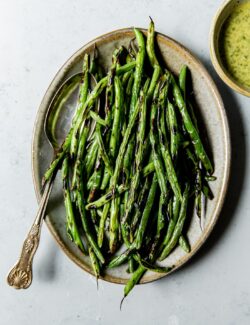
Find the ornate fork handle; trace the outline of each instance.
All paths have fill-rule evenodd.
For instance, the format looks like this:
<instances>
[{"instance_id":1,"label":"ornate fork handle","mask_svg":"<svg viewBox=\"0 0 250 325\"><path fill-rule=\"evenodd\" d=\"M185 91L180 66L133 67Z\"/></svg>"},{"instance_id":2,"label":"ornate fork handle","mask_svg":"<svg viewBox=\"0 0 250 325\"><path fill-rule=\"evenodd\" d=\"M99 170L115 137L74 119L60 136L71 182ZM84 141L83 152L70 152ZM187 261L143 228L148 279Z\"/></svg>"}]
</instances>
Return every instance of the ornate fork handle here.
<instances>
[{"instance_id":1,"label":"ornate fork handle","mask_svg":"<svg viewBox=\"0 0 250 325\"><path fill-rule=\"evenodd\" d=\"M29 287L32 281L32 266L33 258L38 247L40 239L41 229L46 210L48 199L50 195L53 183L53 179L52 179L46 183L42 197L39 205L39 209L35 220L23 244L23 245L20 257L18 261L8 274L7 279L8 284L13 287L17 289L25 289Z\"/></svg>"}]
</instances>

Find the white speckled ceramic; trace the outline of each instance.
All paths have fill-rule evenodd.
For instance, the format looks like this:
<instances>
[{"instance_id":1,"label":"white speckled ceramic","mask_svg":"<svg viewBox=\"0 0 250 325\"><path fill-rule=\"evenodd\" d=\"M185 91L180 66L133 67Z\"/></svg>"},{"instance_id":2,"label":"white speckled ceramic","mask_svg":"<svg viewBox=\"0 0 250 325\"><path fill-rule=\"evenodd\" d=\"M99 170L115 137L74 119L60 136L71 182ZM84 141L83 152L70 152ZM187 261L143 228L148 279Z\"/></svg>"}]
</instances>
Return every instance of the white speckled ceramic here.
<instances>
[{"instance_id":1,"label":"white speckled ceramic","mask_svg":"<svg viewBox=\"0 0 250 325\"><path fill-rule=\"evenodd\" d=\"M193 216L190 225L187 235L191 245L192 251L188 254L184 253L180 248L175 249L174 252L161 264L169 266L175 265L174 271L186 262L201 246L207 238L214 226L221 210L225 196L228 182L230 163L230 143L227 119L221 98L214 83L208 73L199 60L192 55L189 51L175 41L159 33L156 38L166 65L177 74L182 64L187 64L192 73L193 85L196 100L200 110L201 115L205 125L211 148L217 180L210 185L214 194L214 199L208 202L203 232L201 231L197 217ZM32 156L33 176L36 194L39 201L41 194L41 179L52 158L52 150L47 141L44 132L43 126L46 113L49 104L55 93L62 83L72 74L79 71L83 57L86 52L92 53L95 42L99 50L103 65L107 68L110 63L110 55L115 48L122 44L127 46L131 38L134 37L132 29L121 29L102 36L92 41L83 47L70 58L59 71L50 85L45 95L39 108L35 124L32 148ZM92 273L90 265L89 259L83 256L67 237L65 227L65 215L63 203L60 178L57 177L48 209L48 215L45 220L49 228L55 239L63 250L75 263L88 272ZM113 270L108 270L102 279L116 283L125 283L129 276L126 272L125 267L121 267ZM165 275L163 274L147 272L141 280L141 283L151 282Z\"/></svg>"}]
</instances>

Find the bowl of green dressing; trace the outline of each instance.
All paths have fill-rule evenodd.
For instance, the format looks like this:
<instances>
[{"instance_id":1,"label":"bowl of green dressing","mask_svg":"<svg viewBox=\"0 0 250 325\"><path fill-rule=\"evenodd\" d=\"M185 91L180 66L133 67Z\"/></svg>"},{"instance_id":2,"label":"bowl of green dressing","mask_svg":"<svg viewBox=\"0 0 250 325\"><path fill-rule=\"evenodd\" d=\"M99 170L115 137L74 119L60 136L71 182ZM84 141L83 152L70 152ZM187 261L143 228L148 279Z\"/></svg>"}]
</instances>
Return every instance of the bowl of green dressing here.
<instances>
[{"instance_id":1,"label":"bowl of green dressing","mask_svg":"<svg viewBox=\"0 0 250 325\"><path fill-rule=\"evenodd\" d=\"M234 90L246 96L250 96L250 0L236 1L238 0L231 0L225 2L216 14L212 26L210 36L210 53L212 62L217 72L223 81Z\"/></svg>"}]
</instances>

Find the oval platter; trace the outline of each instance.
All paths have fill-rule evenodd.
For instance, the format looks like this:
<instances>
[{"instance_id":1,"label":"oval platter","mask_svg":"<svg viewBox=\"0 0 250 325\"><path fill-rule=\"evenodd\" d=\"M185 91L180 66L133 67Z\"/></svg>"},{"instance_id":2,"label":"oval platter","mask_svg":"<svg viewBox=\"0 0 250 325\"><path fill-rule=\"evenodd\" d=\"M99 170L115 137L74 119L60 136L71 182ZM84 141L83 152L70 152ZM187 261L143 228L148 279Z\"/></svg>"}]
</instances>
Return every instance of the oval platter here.
<instances>
[{"instance_id":1,"label":"oval platter","mask_svg":"<svg viewBox=\"0 0 250 325\"><path fill-rule=\"evenodd\" d=\"M215 198L207 203L206 212L204 220L203 230L201 231L199 220L195 215L192 217L187 235L191 246L191 252L188 254L182 251L178 246L171 255L160 264L166 266L176 265L171 272L180 267L192 257L207 239L219 216L224 200L228 184L231 157L229 128L225 111L220 95L212 79L202 64L190 51L174 40L162 34L157 33L156 39L164 61L167 67L170 67L171 71L177 74L183 64L187 65L191 71L194 93L201 117L205 127L211 150L215 168L216 181L210 184ZM101 64L107 69L110 65L110 60L113 50L121 45L128 46L129 42L134 36L132 27L111 32L95 39L84 46L69 58L56 75L47 90L40 105L35 122L32 145L32 167L34 186L38 201L41 197L41 181L43 174L51 162L53 153L44 133L44 121L50 102L62 83L73 74L81 71L81 64L85 53L93 53L95 44L99 51ZM60 175L57 176L48 207L48 214L45 220L50 231L61 248L70 259L87 272L93 274L88 256L84 257L81 253L69 239L66 233L65 220L65 215L61 185ZM110 282L122 284L126 282L130 275L126 272L126 265L115 269L108 270L101 278ZM156 280L164 276L163 274L147 271L139 283L145 283ZM147 30L141 29L145 34Z\"/></svg>"}]
</instances>

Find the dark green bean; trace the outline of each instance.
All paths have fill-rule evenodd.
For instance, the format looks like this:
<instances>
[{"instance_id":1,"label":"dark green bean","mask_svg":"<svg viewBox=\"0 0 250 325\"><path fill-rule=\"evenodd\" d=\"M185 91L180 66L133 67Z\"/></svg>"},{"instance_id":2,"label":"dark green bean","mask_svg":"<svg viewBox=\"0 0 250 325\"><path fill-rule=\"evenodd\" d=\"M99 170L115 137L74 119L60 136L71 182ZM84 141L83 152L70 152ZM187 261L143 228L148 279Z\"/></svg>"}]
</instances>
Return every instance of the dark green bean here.
<instances>
[{"instance_id":1,"label":"dark green bean","mask_svg":"<svg viewBox=\"0 0 250 325\"><path fill-rule=\"evenodd\" d=\"M149 191L148 197L142 216L138 229L138 230L135 241L136 247L138 250L141 247L143 239L147 225L148 221L151 211L154 202L157 186L158 186L157 177L155 173L154 175L151 187Z\"/></svg>"},{"instance_id":2,"label":"dark green bean","mask_svg":"<svg viewBox=\"0 0 250 325\"><path fill-rule=\"evenodd\" d=\"M105 229L105 223L107 219L110 209L110 202L109 202L104 206L103 211L100 220L99 224L98 239L98 246L101 248L103 244L104 235Z\"/></svg>"},{"instance_id":3,"label":"dark green bean","mask_svg":"<svg viewBox=\"0 0 250 325\"><path fill-rule=\"evenodd\" d=\"M69 161L67 157L63 160L62 173L64 192L64 201L66 213L66 224L67 232L70 238L84 254L86 254L86 250L83 244L76 222L73 208L73 204L71 198L69 186Z\"/></svg>"},{"instance_id":4,"label":"dark green bean","mask_svg":"<svg viewBox=\"0 0 250 325\"><path fill-rule=\"evenodd\" d=\"M181 91L174 79L172 76L171 80L173 87L173 94L177 105L182 116L183 121L185 128L189 135L191 139L195 149L195 152L197 156L201 161L203 165L209 174L213 174L213 167L207 154L203 146L202 142L198 133L192 121L188 112L186 104L182 96Z\"/></svg>"},{"instance_id":5,"label":"dark green bean","mask_svg":"<svg viewBox=\"0 0 250 325\"><path fill-rule=\"evenodd\" d=\"M176 159L181 143L181 135L179 131L177 119L174 105L169 101L168 102L167 106L168 116L168 120L170 131L170 150L173 161L174 160Z\"/></svg>"},{"instance_id":6,"label":"dark green bean","mask_svg":"<svg viewBox=\"0 0 250 325\"><path fill-rule=\"evenodd\" d=\"M70 152L72 156L76 151L77 145L77 138L80 126L86 118L86 115L88 115L88 111L90 107L92 107L95 102L100 95L103 90L107 85L108 81L108 76L106 76L97 83L97 84L88 97L86 102L85 103L85 104L80 107L78 116L75 123L72 127L72 130L69 131L72 132L72 133L70 145ZM136 63L132 62L128 64L127 64L116 69L116 74L119 75L124 73L134 68L135 64Z\"/></svg>"},{"instance_id":7,"label":"dark green bean","mask_svg":"<svg viewBox=\"0 0 250 325\"><path fill-rule=\"evenodd\" d=\"M82 223L87 239L98 259L103 265L105 261L105 260L102 253L93 236L90 230L86 214L83 198L83 193L82 188L81 190L77 190L76 195L76 200L79 211L81 218Z\"/></svg>"},{"instance_id":8,"label":"dark green bean","mask_svg":"<svg viewBox=\"0 0 250 325\"><path fill-rule=\"evenodd\" d=\"M166 181L167 179L166 174L164 170L163 163L160 156L158 146L158 136L155 135L159 132L157 132L157 128L156 124L157 120L157 104L156 100L158 97L160 85L160 83L158 83L154 93L153 103L151 109L151 113L150 134L150 142L152 147L153 159L155 170L160 188L164 198L165 203L168 200L169 190L167 187Z\"/></svg>"},{"instance_id":9,"label":"dark green bean","mask_svg":"<svg viewBox=\"0 0 250 325\"><path fill-rule=\"evenodd\" d=\"M127 190L127 188L126 186L122 184L123 185L118 186L117 190L115 194L114 195L112 190L111 190L107 193L101 197L97 200L88 204L87 204L85 208L88 210L91 209L95 209L100 207L104 205L110 201L114 196L118 196L122 193Z\"/></svg>"},{"instance_id":10,"label":"dark green bean","mask_svg":"<svg viewBox=\"0 0 250 325\"><path fill-rule=\"evenodd\" d=\"M137 141L136 146L137 148L135 158L135 172L133 177L132 178L130 186L129 197L126 205L124 218L123 216L122 221L122 223L125 223L133 207L135 201L137 189L139 185L140 178L141 172L141 166L143 159L143 153L145 136L146 126L146 112L147 106L146 97L146 93L148 89L149 83L149 78L145 83L143 91L141 95L140 115L139 122L139 127L137 135Z\"/></svg>"},{"instance_id":11,"label":"dark green bean","mask_svg":"<svg viewBox=\"0 0 250 325\"><path fill-rule=\"evenodd\" d=\"M91 261L93 269L94 272L97 279L99 278L100 274L100 267L99 262L94 251L90 245L89 250L89 254Z\"/></svg>"},{"instance_id":12,"label":"dark green bean","mask_svg":"<svg viewBox=\"0 0 250 325\"><path fill-rule=\"evenodd\" d=\"M182 198L181 190L175 170L172 160L170 152L167 138L166 134L165 119L164 110L165 104L165 100L167 93L168 89L168 85L160 91L159 100L158 124L159 140L161 155L163 161L165 165L166 173L167 171L168 180L174 193L179 200L183 199Z\"/></svg>"},{"instance_id":13,"label":"dark green bean","mask_svg":"<svg viewBox=\"0 0 250 325\"><path fill-rule=\"evenodd\" d=\"M134 28L134 31L136 38L138 44L139 50L136 56L136 67L134 77L134 82L132 90L131 102L130 107L130 118L131 118L135 109L138 99L141 85L144 63L146 51L144 37L141 31L137 30L139 29Z\"/></svg>"},{"instance_id":14,"label":"dark green bean","mask_svg":"<svg viewBox=\"0 0 250 325\"><path fill-rule=\"evenodd\" d=\"M182 249L187 253L189 253L191 249L189 244L186 238L182 235L180 235L179 240L179 244Z\"/></svg>"},{"instance_id":15,"label":"dark green bean","mask_svg":"<svg viewBox=\"0 0 250 325\"><path fill-rule=\"evenodd\" d=\"M113 253L114 253L116 249L118 236L119 224L119 210L120 200L120 196L118 196L111 201L110 220L109 244L110 252Z\"/></svg>"},{"instance_id":16,"label":"dark green bean","mask_svg":"<svg viewBox=\"0 0 250 325\"><path fill-rule=\"evenodd\" d=\"M181 202L180 214L177 222L170 240L163 250L159 258L160 262L161 261L166 258L175 246L178 241L180 236L182 232L183 226L186 218L186 214L189 196L189 191L190 187L189 184L186 184L185 191L184 189L182 204Z\"/></svg>"},{"instance_id":17,"label":"dark green bean","mask_svg":"<svg viewBox=\"0 0 250 325\"><path fill-rule=\"evenodd\" d=\"M114 257L113 259L112 257L112 259L107 266L109 268L113 268L121 265L125 262L127 261L128 257L131 253L132 252L131 249L127 249L126 251L119 255Z\"/></svg>"}]
</instances>

